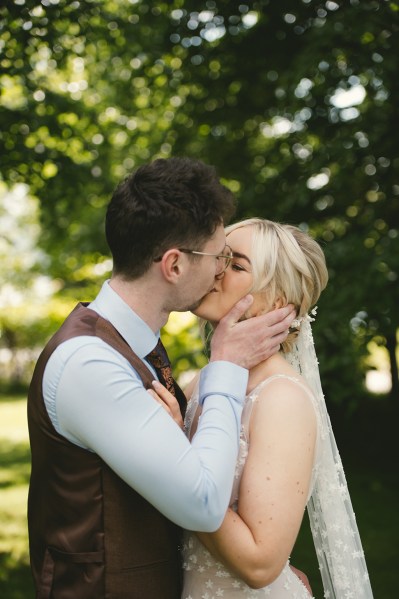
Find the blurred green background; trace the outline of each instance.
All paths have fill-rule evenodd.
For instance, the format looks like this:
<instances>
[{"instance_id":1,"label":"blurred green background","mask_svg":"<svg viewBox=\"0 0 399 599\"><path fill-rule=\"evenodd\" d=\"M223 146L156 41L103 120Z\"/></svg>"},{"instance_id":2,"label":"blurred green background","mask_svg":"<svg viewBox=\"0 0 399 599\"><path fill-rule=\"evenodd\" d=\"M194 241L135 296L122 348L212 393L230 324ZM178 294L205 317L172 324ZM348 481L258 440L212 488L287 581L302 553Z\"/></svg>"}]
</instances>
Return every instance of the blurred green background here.
<instances>
[{"instance_id":1,"label":"blurred green background","mask_svg":"<svg viewBox=\"0 0 399 599\"><path fill-rule=\"evenodd\" d=\"M26 389L37 354L77 301L91 300L113 268L103 234L104 211L114 186L135 167L153 158L187 154L215 165L224 183L237 195L237 218L255 215L299 225L319 240L326 255L331 280L320 301L314 330L324 389L346 471L377 599L396 599L397 593L393 578L397 563L398 509L397 428L399 405L398 373L399 153L399 79L396 72L399 53L399 2L386 0L291 0L249 2L226 0L150 2L143 0L10 0L0 7L0 516L0 595L11 599L32 596L28 566L25 513L29 463L25 413ZM183 377L206 362L194 319L172 316L163 333L177 375ZM295 551L294 563L309 573L317 598L322 596L306 521Z\"/></svg>"}]
</instances>

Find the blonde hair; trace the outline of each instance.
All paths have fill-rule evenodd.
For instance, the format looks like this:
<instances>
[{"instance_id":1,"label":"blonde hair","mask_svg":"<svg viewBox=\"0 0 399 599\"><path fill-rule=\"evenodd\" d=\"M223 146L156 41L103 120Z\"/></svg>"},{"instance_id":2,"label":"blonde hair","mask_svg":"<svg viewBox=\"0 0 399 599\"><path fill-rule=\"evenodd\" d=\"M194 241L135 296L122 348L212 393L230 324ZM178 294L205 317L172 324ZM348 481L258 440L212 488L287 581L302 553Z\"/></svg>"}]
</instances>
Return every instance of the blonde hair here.
<instances>
[{"instance_id":1,"label":"blonde hair","mask_svg":"<svg viewBox=\"0 0 399 599\"><path fill-rule=\"evenodd\" d=\"M264 294L265 302L269 310L279 299L283 305L291 303L295 306L298 318L305 316L316 303L328 280L328 274L324 254L320 246L314 239L297 227L258 218L250 218L231 225L226 228L226 235L239 228L248 227L253 228L251 264L253 273L253 285L250 293L257 293ZM282 346L283 351L289 351L297 333L290 334Z\"/></svg>"}]
</instances>

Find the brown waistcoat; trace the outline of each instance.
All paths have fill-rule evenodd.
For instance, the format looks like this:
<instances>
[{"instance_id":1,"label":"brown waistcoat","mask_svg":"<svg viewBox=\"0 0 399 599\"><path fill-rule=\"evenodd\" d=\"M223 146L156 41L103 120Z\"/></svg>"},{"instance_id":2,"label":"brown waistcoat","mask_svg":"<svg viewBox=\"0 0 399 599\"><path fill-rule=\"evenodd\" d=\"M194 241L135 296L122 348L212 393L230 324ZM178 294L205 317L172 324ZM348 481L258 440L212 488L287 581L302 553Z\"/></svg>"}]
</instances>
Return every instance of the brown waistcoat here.
<instances>
[{"instance_id":1,"label":"brown waistcoat","mask_svg":"<svg viewBox=\"0 0 399 599\"><path fill-rule=\"evenodd\" d=\"M179 599L181 590L181 567L179 553L180 529L169 521L114 473L99 456L75 445L56 432L47 414L42 395L43 373L49 357L59 344L68 339L83 335L98 336L126 357L141 377L146 388L150 387L153 376L113 327L92 310L79 303L39 357L28 395L28 419L32 458L32 466L28 505L28 517L31 566L38 599Z\"/></svg>"}]
</instances>

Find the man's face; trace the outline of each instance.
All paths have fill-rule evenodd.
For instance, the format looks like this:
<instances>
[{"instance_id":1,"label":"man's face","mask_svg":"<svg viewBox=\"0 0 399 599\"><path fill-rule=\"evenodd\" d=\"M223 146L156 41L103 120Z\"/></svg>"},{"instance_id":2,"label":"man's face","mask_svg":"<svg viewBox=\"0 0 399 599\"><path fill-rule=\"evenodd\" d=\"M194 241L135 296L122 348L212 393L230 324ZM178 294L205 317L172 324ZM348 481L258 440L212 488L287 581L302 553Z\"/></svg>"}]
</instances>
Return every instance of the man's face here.
<instances>
[{"instance_id":1,"label":"man's face","mask_svg":"<svg viewBox=\"0 0 399 599\"><path fill-rule=\"evenodd\" d=\"M187 263L186 277L181 287L181 296L179 299L180 308L173 308L177 311L191 311L196 309L200 304L205 295L209 293L214 286L216 276L220 269L220 261L215 257L224 253L226 242L224 229L221 224L216 230L213 236L200 248L189 248L213 255L199 255L194 258L190 254L185 254L185 259Z\"/></svg>"}]
</instances>

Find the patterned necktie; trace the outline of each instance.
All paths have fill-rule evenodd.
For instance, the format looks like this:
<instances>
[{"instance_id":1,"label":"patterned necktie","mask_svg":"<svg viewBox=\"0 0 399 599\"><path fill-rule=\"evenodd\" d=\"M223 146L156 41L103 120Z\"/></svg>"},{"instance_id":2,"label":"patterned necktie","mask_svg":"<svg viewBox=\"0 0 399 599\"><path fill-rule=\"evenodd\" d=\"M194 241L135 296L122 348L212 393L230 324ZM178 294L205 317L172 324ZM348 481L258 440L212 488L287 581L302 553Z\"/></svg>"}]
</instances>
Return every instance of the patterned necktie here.
<instances>
[{"instance_id":1,"label":"patterned necktie","mask_svg":"<svg viewBox=\"0 0 399 599\"><path fill-rule=\"evenodd\" d=\"M164 384L168 391L175 396L179 404L182 415L184 418L187 402L184 394L173 378L171 366L166 350L160 338L155 348L146 356L146 360L153 366L161 383Z\"/></svg>"}]
</instances>

